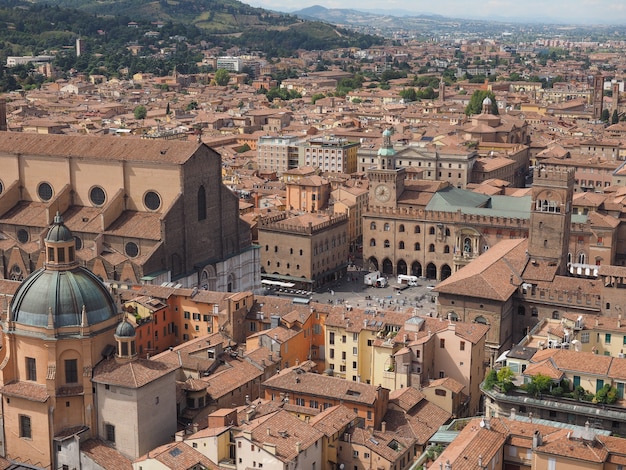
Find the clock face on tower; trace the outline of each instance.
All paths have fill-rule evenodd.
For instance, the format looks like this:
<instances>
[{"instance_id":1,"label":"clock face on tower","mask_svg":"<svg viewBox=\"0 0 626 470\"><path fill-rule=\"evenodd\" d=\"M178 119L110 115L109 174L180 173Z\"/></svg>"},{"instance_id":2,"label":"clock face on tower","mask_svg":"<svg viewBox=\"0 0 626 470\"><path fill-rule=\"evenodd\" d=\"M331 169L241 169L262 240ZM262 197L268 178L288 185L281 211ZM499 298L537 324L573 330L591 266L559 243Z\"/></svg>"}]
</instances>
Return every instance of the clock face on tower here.
<instances>
[{"instance_id":1,"label":"clock face on tower","mask_svg":"<svg viewBox=\"0 0 626 470\"><path fill-rule=\"evenodd\" d=\"M391 196L391 192L388 186L387 186L383 184L379 184L375 189L375 198L379 201L384 203L389 201Z\"/></svg>"}]
</instances>

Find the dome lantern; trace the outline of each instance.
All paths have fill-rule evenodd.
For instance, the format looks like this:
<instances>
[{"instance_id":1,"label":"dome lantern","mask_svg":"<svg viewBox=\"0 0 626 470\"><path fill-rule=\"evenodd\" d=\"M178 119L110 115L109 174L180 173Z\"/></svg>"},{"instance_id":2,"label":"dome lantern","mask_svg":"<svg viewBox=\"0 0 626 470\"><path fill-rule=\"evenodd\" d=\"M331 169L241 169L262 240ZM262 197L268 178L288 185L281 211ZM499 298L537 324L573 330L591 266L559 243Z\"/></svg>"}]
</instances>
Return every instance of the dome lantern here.
<instances>
[{"instance_id":1,"label":"dome lantern","mask_svg":"<svg viewBox=\"0 0 626 470\"><path fill-rule=\"evenodd\" d=\"M45 267L49 269L60 270L67 270L78 266L75 256L75 240L70 230L64 224L61 214L58 211L55 216L53 225L49 230L44 240L46 256Z\"/></svg>"}]
</instances>

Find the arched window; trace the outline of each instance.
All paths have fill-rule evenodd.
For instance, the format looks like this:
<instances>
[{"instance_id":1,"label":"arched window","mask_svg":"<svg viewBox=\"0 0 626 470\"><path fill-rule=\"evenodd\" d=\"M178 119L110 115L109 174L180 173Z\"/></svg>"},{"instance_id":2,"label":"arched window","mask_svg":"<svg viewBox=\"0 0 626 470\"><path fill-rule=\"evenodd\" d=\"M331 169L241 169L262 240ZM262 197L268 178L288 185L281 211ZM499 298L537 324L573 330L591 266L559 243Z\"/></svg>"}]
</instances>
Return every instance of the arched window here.
<instances>
[{"instance_id":1,"label":"arched window","mask_svg":"<svg viewBox=\"0 0 626 470\"><path fill-rule=\"evenodd\" d=\"M398 230L400 232L405 232L405 226L402 224L400 224Z\"/></svg>"},{"instance_id":2,"label":"arched window","mask_svg":"<svg viewBox=\"0 0 626 470\"><path fill-rule=\"evenodd\" d=\"M376 224L375 222L371 222L370 225L370 230L376 230Z\"/></svg>"},{"instance_id":3,"label":"arched window","mask_svg":"<svg viewBox=\"0 0 626 470\"><path fill-rule=\"evenodd\" d=\"M577 256L577 262L581 264L585 264L586 262L586 255L584 252L580 252Z\"/></svg>"},{"instance_id":4,"label":"arched window","mask_svg":"<svg viewBox=\"0 0 626 470\"><path fill-rule=\"evenodd\" d=\"M430 244L429 246L429 250L427 251L431 252L435 252L435 246L434 244Z\"/></svg>"},{"instance_id":5,"label":"arched window","mask_svg":"<svg viewBox=\"0 0 626 470\"><path fill-rule=\"evenodd\" d=\"M421 229L419 225L416 225L414 229L414 233L418 234L421 233Z\"/></svg>"},{"instance_id":6,"label":"arched window","mask_svg":"<svg viewBox=\"0 0 626 470\"><path fill-rule=\"evenodd\" d=\"M445 235L446 237L450 236L451 232L450 234L450 230L451 229L447 228L445 230Z\"/></svg>"},{"instance_id":7,"label":"arched window","mask_svg":"<svg viewBox=\"0 0 626 470\"><path fill-rule=\"evenodd\" d=\"M464 240L463 245L463 252L466 253L471 253L472 251L472 242L470 238L468 237L467 236Z\"/></svg>"},{"instance_id":8,"label":"arched window","mask_svg":"<svg viewBox=\"0 0 626 470\"><path fill-rule=\"evenodd\" d=\"M206 220L206 192L203 185L201 185L198 190L197 199L198 221Z\"/></svg>"},{"instance_id":9,"label":"arched window","mask_svg":"<svg viewBox=\"0 0 626 470\"><path fill-rule=\"evenodd\" d=\"M385 240L384 242L384 246L385 248L389 248L390 247L390 243L389 240Z\"/></svg>"},{"instance_id":10,"label":"arched window","mask_svg":"<svg viewBox=\"0 0 626 470\"><path fill-rule=\"evenodd\" d=\"M404 241L400 241L399 244L399 249L403 249L405 248L405 244Z\"/></svg>"},{"instance_id":11,"label":"arched window","mask_svg":"<svg viewBox=\"0 0 626 470\"><path fill-rule=\"evenodd\" d=\"M486 325L488 324L486 319L482 316L479 316L474 319L475 323L478 323Z\"/></svg>"},{"instance_id":12,"label":"arched window","mask_svg":"<svg viewBox=\"0 0 626 470\"><path fill-rule=\"evenodd\" d=\"M414 250L416 251L420 251L421 247L419 242L416 242L414 245Z\"/></svg>"},{"instance_id":13,"label":"arched window","mask_svg":"<svg viewBox=\"0 0 626 470\"><path fill-rule=\"evenodd\" d=\"M371 247L375 247L376 245L376 241L373 237L370 241L370 245Z\"/></svg>"},{"instance_id":14,"label":"arched window","mask_svg":"<svg viewBox=\"0 0 626 470\"><path fill-rule=\"evenodd\" d=\"M384 231L389 231L390 229L390 225L389 223L385 223L384 226Z\"/></svg>"},{"instance_id":15,"label":"arched window","mask_svg":"<svg viewBox=\"0 0 626 470\"><path fill-rule=\"evenodd\" d=\"M453 311L452 311L448 313L448 320L455 322L459 321L459 316Z\"/></svg>"},{"instance_id":16,"label":"arched window","mask_svg":"<svg viewBox=\"0 0 626 470\"><path fill-rule=\"evenodd\" d=\"M432 227L432 225L429 229L429 233L430 235L434 235L435 233L435 227Z\"/></svg>"},{"instance_id":17,"label":"arched window","mask_svg":"<svg viewBox=\"0 0 626 470\"><path fill-rule=\"evenodd\" d=\"M444 249L444 253L450 253L450 247L447 245L445 245Z\"/></svg>"}]
</instances>

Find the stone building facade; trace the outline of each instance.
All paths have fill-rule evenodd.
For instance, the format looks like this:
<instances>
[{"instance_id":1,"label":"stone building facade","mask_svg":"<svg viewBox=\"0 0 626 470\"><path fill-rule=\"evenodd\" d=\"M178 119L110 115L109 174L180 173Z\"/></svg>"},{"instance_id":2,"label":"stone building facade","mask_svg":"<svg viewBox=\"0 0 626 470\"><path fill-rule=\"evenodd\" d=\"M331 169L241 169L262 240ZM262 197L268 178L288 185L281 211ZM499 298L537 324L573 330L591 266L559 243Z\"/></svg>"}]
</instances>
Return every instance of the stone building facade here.
<instances>
[{"instance_id":1,"label":"stone building facade","mask_svg":"<svg viewBox=\"0 0 626 470\"><path fill-rule=\"evenodd\" d=\"M40 256L41 240L56 211L60 211L76 238L76 258L103 279L127 283L145 282L159 284L165 282L215 290L254 290L260 286L258 250L251 242L249 226L238 216L238 198L221 183L221 156L206 145L193 142L136 140L110 137L30 135L6 132L0 140L0 227L3 237L0 260L2 277L20 280L42 264Z\"/></svg>"},{"instance_id":2,"label":"stone building facade","mask_svg":"<svg viewBox=\"0 0 626 470\"><path fill-rule=\"evenodd\" d=\"M259 222L259 244L261 248L261 261L264 279L293 282L297 284L297 288L310 290L326 283L337 279L346 273L348 262L348 216L344 214L329 216L318 213L293 216L284 213L276 216L268 217Z\"/></svg>"}]
</instances>

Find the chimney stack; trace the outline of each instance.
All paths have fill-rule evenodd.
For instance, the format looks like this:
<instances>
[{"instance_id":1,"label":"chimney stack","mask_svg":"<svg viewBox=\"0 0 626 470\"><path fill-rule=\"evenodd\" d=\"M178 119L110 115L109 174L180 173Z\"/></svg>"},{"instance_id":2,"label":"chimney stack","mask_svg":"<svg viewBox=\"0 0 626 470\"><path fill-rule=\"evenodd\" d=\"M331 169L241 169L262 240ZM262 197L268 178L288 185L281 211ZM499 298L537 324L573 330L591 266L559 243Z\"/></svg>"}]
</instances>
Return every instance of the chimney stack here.
<instances>
[{"instance_id":1,"label":"chimney stack","mask_svg":"<svg viewBox=\"0 0 626 470\"><path fill-rule=\"evenodd\" d=\"M387 422L383 421L381 423L381 432L385 433L386 431L386 423Z\"/></svg>"}]
</instances>

